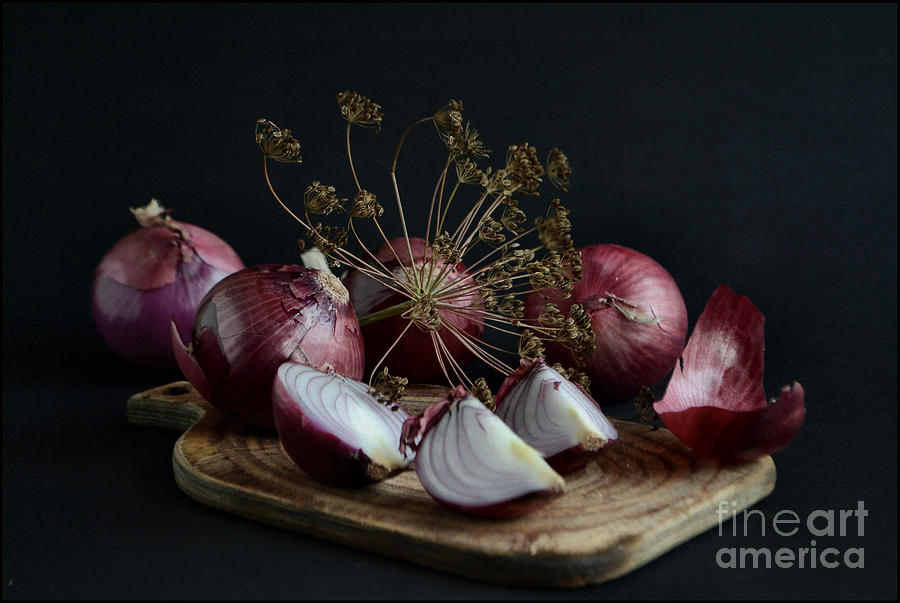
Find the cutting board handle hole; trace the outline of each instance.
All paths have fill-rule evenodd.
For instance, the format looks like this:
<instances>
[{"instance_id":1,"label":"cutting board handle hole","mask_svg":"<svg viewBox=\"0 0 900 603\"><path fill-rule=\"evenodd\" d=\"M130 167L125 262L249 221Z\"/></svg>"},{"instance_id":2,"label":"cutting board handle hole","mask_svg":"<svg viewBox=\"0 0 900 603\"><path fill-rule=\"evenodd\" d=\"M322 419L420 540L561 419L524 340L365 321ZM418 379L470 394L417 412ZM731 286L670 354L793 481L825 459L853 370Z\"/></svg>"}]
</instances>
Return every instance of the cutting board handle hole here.
<instances>
[{"instance_id":1,"label":"cutting board handle hole","mask_svg":"<svg viewBox=\"0 0 900 603\"><path fill-rule=\"evenodd\" d=\"M185 395L191 392L191 390L189 387L182 385L177 385L166 388L162 393L169 396L180 396Z\"/></svg>"}]
</instances>

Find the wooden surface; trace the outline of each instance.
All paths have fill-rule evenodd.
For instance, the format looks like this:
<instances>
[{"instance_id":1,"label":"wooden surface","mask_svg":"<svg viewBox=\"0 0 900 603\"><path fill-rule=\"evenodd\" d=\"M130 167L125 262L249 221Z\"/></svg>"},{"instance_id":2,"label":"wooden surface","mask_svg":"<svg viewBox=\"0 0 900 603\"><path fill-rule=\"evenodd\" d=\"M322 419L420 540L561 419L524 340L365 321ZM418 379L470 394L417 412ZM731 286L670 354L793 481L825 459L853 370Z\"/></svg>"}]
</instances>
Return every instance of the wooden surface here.
<instances>
[{"instance_id":1,"label":"wooden surface","mask_svg":"<svg viewBox=\"0 0 900 603\"><path fill-rule=\"evenodd\" d=\"M771 493L777 472L770 456L748 464L727 467L697 458L667 430L615 420L621 438L597 460L566 476L566 493L527 517L511 520L472 519L441 506L423 490L413 470L361 489L332 488L308 477L282 452L275 434L252 429L236 419L225 419L185 382L177 382L134 395L127 403L128 422L187 431L176 442L172 458L175 479L180 488L191 497L212 507L273 525L486 582L535 587L570 588L607 581L633 570L717 524L718 501L736 501L738 512ZM410 392L403 404L414 412L435 400L445 389L425 388Z\"/></svg>"}]
</instances>

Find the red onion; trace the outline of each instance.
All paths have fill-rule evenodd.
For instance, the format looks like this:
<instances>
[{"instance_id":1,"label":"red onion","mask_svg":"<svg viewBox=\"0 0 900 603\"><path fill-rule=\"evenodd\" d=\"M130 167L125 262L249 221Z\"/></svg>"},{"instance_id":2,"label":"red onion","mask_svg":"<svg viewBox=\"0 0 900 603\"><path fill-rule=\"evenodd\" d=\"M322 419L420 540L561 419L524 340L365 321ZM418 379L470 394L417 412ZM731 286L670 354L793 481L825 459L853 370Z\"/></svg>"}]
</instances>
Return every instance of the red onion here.
<instances>
[{"instance_id":1,"label":"red onion","mask_svg":"<svg viewBox=\"0 0 900 603\"><path fill-rule=\"evenodd\" d=\"M272 264L247 268L225 278L208 293L201 304L194 322L190 347L186 348L172 327L171 343L183 374L209 402L225 414L235 413L248 422L263 427L274 427L271 406L273 381L278 367L288 361L324 369L330 367L336 372L355 379L362 378L364 360L361 337L356 316L346 290L337 278L328 272L291 265Z\"/></svg>"},{"instance_id":2,"label":"red onion","mask_svg":"<svg viewBox=\"0 0 900 603\"><path fill-rule=\"evenodd\" d=\"M565 481L544 461L539 452L527 444L498 417L462 387L458 387L442 400L426 409L422 416L408 419L404 425L402 445L416 450L416 473L425 490L438 501L464 513L486 517L512 517L519 516L549 501L548 497L535 495L561 492Z\"/></svg>"},{"instance_id":3,"label":"red onion","mask_svg":"<svg viewBox=\"0 0 900 603\"><path fill-rule=\"evenodd\" d=\"M568 380L541 359L532 361L522 360L520 367L506 378L495 397L496 413L509 427L527 443L542 453L549 465L559 472L568 472L584 465L600 451L618 438L617 430L585 391L578 385Z\"/></svg>"},{"instance_id":4,"label":"red onion","mask_svg":"<svg viewBox=\"0 0 900 603\"><path fill-rule=\"evenodd\" d=\"M748 298L736 294L725 284L715 291L698 320L684 351L681 366L675 370L662 400L654 404L654 409L669 429L700 456L726 462L741 462L753 460L785 448L793 441L805 418L804 390L798 382L783 387L777 400L767 403L763 385L764 353L764 317Z\"/></svg>"},{"instance_id":5,"label":"red onion","mask_svg":"<svg viewBox=\"0 0 900 603\"><path fill-rule=\"evenodd\" d=\"M596 348L593 358L583 370L591 380L591 391L595 399L603 400L629 397L638 393L641 387L655 385L672 370L683 349L688 321L684 301L674 280L664 268L647 256L629 248L613 244L602 244L581 248L583 277L574 287L571 298L563 298L554 291L532 292L526 299L525 317L535 320L543 310L547 301L555 303L565 312L573 303L580 303L590 315ZM547 345L546 356L548 361L574 366L574 359L570 351L557 344Z\"/></svg>"},{"instance_id":6,"label":"red onion","mask_svg":"<svg viewBox=\"0 0 900 603\"><path fill-rule=\"evenodd\" d=\"M401 407L393 411L370 395L366 384L331 372L322 372L301 364L284 363L278 369L273 388L273 414L280 442L288 456L308 474L325 482L337 485L360 485L382 480L405 468L410 461L398 448L403 422L410 417Z\"/></svg>"},{"instance_id":7,"label":"red onion","mask_svg":"<svg viewBox=\"0 0 900 603\"><path fill-rule=\"evenodd\" d=\"M412 325L382 363L415 383L444 382L444 376L429 332ZM412 263L405 238L397 238L382 246L376 253L377 259L391 269L399 282L409 282L400 262L410 270L420 272L427 278L430 270L432 278L437 278L447 263L432 260L430 249L426 251L426 241L420 238L409 238L409 245L412 250ZM403 302L410 299L387 288L357 271L351 271L344 280L358 314L363 319L368 315ZM410 324L410 318L396 315L362 326L366 350L366 372L370 373L391 346ZM437 334L447 347L449 353L463 368L473 360L474 354L446 327L441 327ZM476 338L483 336L484 324L461 314L445 309L439 309L443 322L448 323ZM467 274L465 264L459 263L447 272L442 281L443 285L466 286L471 279ZM484 307L478 290L475 289L454 299L454 306L463 309L480 310Z\"/></svg>"},{"instance_id":8,"label":"red onion","mask_svg":"<svg viewBox=\"0 0 900 603\"><path fill-rule=\"evenodd\" d=\"M153 199L145 208L131 209L143 227L121 238L104 257L96 269L91 302L92 315L102 337L113 352L134 364L152 366L169 366L175 364L169 333L169 323L174 320L181 337L187 338L197 309L203 297L216 283L229 274L244 268L244 264L230 246L217 236L197 226L172 220Z\"/></svg>"}]
</instances>

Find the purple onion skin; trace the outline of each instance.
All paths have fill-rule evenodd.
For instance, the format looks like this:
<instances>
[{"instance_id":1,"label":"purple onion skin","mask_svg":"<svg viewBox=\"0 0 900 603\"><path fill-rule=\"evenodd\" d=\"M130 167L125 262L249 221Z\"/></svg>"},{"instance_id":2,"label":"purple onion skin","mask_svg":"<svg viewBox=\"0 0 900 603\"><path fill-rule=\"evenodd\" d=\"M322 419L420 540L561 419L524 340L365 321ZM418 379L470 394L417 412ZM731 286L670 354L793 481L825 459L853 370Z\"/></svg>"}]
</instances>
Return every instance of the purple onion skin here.
<instances>
[{"instance_id":1,"label":"purple onion skin","mask_svg":"<svg viewBox=\"0 0 900 603\"><path fill-rule=\"evenodd\" d=\"M230 246L209 231L187 223L179 223L190 235L190 241L181 241L172 230L161 226L142 228L123 237L102 259L96 270L92 291L91 312L102 338L114 353L135 365L164 367L175 366L175 359L170 341L169 326L173 319L183 340L189 338L194 317L203 297L215 284L228 275L244 268L244 264Z\"/></svg>"},{"instance_id":2,"label":"purple onion skin","mask_svg":"<svg viewBox=\"0 0 900 603\"><path fill-rule=\"evenodd\" d=\"M304 414L298 405L293 402L290 394L280 380L276 378L273 387L273 400L274 422L283 450L303 471L322 482L338 486L357 487L369 484L374 481L367 469L371 464L371 459L360 450L352 448L337 437L321 429Z\"/></svg>"},{"instance_id":3,"label":"purple onion skin","mask_svg":"<svg viewBox=\"0 0 900 603\"><path fill-rule=\"evenodd\" d=\"M687 311L679 288L669 273L651 258L630 248L613 244L599 244L580 249L584 276L574 287L571 298L563 298L553 291L532 292L526 297L525 318L534 320L545 308L544 294L565 313L575 303L581 303L590 315L596 346L594 357L583 369L591 381L591 394L599 402L636 396L642 386L653 386L664 378L674 367L684 348L688 322ZM628 319L617 309L601 302L608 294L637 303L645 316L662 318L658 324L644 324ZM570 351L558 344L549 344L545 352L548 362L575 367L575 359Z\"/></svg>"},{"instance_id":4,"label":"purple onion skin","mask_svg":"<svg viewBox=\"0 0 900 603\"><path fill-rule=\"evenodd\" d=\"M415 383L439 383L445 380L430 334L412 325L387 357L383 364ZM351 271L344 280L358 313L361 317L403 302L406 298L385 288L378 283L356 271ZM393 316L362 327L366 349L366 373L370 371L409 324L409 320L400 316ZM444 327L437 332L451 355L464 368L475 358L472 353L448 328ZM483 337L484 325L445 310L440 310L442 319L477 339ZM390 269L398 269L400 264L386 243L376 252L376 257ZM424 239L410 238L410 245L415 263L432 256L426 249ZM391 240L391 245L402 263L408 267L410 254L404 238ZM475 292L459 301L459 305L469 307L473 310L484 309L479 293ZM446 282L467 280L465 264L459 263ZM437 263L435 269L435 275L443 264Z\"/></svg>"},{"instance_id":5,"label":"purple onion skin","mask_svg":"<svg viewBox=\"0 0 900 603\"><path fill-rule=\"evenodd\" d=\"M340 301L323 288L319 271L294 265L271 264L247 268L227 277L210 290L201 304L194 322L190 348L184 348L179 341L172 341L180 367L185 376L210 403L226 415L236 414L248 423L268 429L275 428L272 413L272 385L278 367L285 362L293 362L317 368L331 367L336 372L354 379L362 378L364 363L362 339L353 306L348 300Z\"/></svg>"}]
</instances>

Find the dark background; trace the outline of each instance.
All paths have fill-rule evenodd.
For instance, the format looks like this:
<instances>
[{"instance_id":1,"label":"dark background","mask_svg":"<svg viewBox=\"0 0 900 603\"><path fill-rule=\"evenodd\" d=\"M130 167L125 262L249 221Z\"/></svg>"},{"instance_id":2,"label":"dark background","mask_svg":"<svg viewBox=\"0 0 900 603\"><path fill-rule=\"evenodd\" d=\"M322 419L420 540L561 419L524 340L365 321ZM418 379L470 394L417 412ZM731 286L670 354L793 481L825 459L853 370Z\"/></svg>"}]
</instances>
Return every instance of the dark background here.
<instances>
[{"instance_id":1,"label":"dark background","mask_svg":"<svg viewBox=\"0 0 900 603\"><path fill-rule=\"evenodd\" d=\"M3 598L456 598L897 597L897 510L897 5L550 5L546 4L298 5L3 5ZM497 158L509 144L529 141L542 152L559 145L573 162L573 185L564 199L573 209L578 244L613 242L637 248L665 266L681 286L692 324L719 283L749 297L766 316L766 388L769 393L796 378L807 391L808 418L793 446L775 456L779 474L775 491L756 506L770 519L780 510L851 509L861 500L869 511L863 535L818 539L817 546L864 547L864 569L719 569L714 558L721 546L807 547L812 536L720 536L712 529L625 577L598 586L562 593L491 586L265 526L205 507L184 495L174 483L169 459L177 433L127 425L123 406L129 395L181 377L176 373L133 369L111 355L96 332L88 311L93 268L116 240L136 227L127 209L157 197L181 219L204 226L230 242L247 264L298 261L297 230L267 193L252 132L255 119L265 116L294 131L303 145L303 166L276 166L272 176L286 198L296 201L313 178L348 190L352 184L343 153L343 128L333 96L351 87L385 106L384 132L353 131L360 177L384 200L389 199L388 167L395 143L406 125L458 97ZM433 135L422 129L405 148L398 177L409 209L428 196L443 153Z\"/></svg>"}]
</instances>

